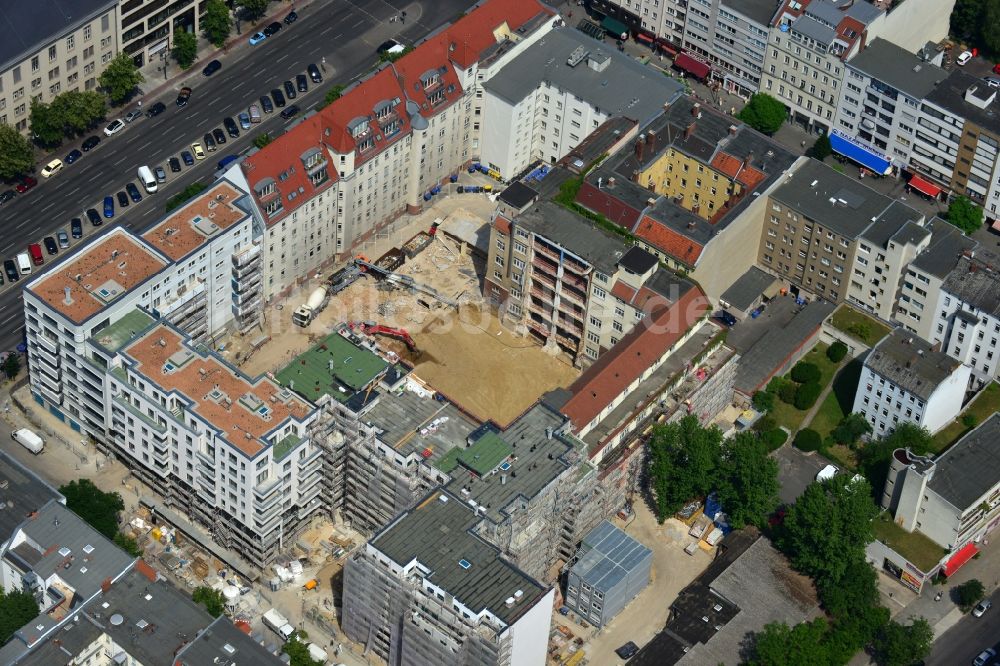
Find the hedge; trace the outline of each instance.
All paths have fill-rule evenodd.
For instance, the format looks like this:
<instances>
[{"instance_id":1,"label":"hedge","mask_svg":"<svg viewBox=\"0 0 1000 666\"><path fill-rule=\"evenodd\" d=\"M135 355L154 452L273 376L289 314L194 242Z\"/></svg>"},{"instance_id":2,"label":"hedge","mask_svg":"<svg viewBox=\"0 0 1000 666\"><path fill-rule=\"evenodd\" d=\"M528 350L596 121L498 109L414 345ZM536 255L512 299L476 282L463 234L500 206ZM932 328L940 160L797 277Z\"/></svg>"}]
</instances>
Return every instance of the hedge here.
<instances>
[{"instance_id":1,"label":"hedge","mask_svg":"<svg viewBox=\"0 0 1000 666\"><path fill-rule=\"evenodd\" d=\"M793 382L788 382L783 384L782 384L779 390L779 396L783 402L792 405L796 404L796 398L799 388L799 386Z\"/></svg>"},{"instance_id":2,"label":"hedge","mask_svg":"<svg viewBox=\"0 0 1000 666\"><path fill-rule=\"evenodd\" d=\"M776 450L784 444L788 436L786 431L780 428L775 428L762 433L761 437L769 452Z\"/></svg>"},{"instance_id":3,"label":"hedge","mask_svg":"<svg viewBox=\"0 0 1000 666\"><path fill-rule=\"evenodd\" d=\"M839 363L844 359L848 352L848 348L846 344L838 340L828 347L827 352L827 356L830 361L834 363Z\"/></svg>"},{"instance_id":4,"label":"hedge","mask_svg":"<svg viewBox=\"0 0 1000 666\"><path fill-rule=\"evenodd\" d=\"M796 382L803 384L818 382L821 377L820 369L815 365L811 363L800 361L792 369L790 374L792 379Z\"/></svg>"},{"instance_id":5,"label":"hedge","mask_svg":"<svg viewBox=\"0 0 1000 666\"><path fill-rule=\"evenodd\" d=\"M794 406L800 410L807 410L813 407L822 391L821 385L817 382L809 382L801 385L796 392L794 400Z\"/></svg>"},{"instance_id":6,"label":"hedge","mask_svg":"<svg viewBox=\"0 0 1000 666\"><path fill-rule=\"evenodd\" d=\"M811 452L819 450L822 444L822 437L817 431L810 429L804 429L799 431L796 435L793 443L795 447L804 452Z\"/></svg>"}]
</instances>

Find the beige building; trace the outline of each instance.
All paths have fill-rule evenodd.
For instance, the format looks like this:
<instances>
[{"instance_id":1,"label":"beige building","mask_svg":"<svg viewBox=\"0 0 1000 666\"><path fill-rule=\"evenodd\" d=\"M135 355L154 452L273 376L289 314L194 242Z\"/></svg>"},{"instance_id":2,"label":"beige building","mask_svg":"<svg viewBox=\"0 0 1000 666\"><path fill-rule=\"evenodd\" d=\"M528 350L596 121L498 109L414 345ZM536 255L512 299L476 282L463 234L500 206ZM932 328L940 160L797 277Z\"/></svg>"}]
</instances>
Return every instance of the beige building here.
<instances>
[{"instance_id":1,"label":"beige building","mask_svg":"<svg viewBox=\"0 0 1000 666\"><path fill-rule=\"evenodd\" d=\"M5 27L9 35L0 51L0 123L11 125L24 134L28 132L31 101L50 102L56 95L72 90L94 90L97 86L97 78L104 67L121 50L117 0L75 0L70 4L47 0L40 0L4 10Z\"/></svg>"},{"instance_id":2,"label":"beige building","mask_svg":"<svg viewBox=\"0 0 1000 666\"><path fill-rule=\"evenodd\" d=\"M141 67L156 59L165 58L173 44L173 36L180 30L200 35L199 17L204 13L206 3L193 0L178 0L168 3L161 0L120 0L119 11L121 18L121 51L133 56L136 66Z\"/></svg>"}]
</instances>

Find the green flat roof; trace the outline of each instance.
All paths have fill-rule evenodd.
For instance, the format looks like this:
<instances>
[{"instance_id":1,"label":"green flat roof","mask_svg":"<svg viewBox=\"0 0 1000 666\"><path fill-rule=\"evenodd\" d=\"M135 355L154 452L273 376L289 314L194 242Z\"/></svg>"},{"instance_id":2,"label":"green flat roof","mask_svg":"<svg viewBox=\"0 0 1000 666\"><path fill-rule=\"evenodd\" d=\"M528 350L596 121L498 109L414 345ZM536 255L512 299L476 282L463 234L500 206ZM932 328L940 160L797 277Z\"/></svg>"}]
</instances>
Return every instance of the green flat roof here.
<instances>
[{"instance_id":1,"label":"green flat roof","mask_svg":"<svg viewBox=\"0 0 1000 666\"><path fill-rule=\"evenodd\" d=\"M94 332L93 337L97 342L110 351L117 352L148 327L155 321L153 317L137 309L133 309L116 322Z\"/></svg>"},{"instance_id":2,"label":"green flat roof","mask_svg":"<svg viewBox=\"0 0 1000 666\"><path fill-rule=\"evenodd\" d=\"M353 344L335 331L295 359L287 366L276 373L275 378L281 384L299 393L313 402L326 393L342 403L348 400L355 392L363 389L385 371L389 364L376 354ZM348 391L341 391L339 387L345 387Z\"/></svg>"},{"instance_id":3,"label":"green flat roof","mask_svg":"<svg viewBox=\"0 0 1000 666\"><path fill-rule=\"evenodd\" d=\"M276 463L289 454L296 446L304 440L292 433L273 445L272 451L273 459Z\"/></svg>"},{"instance_id":4,"label":"green flat roof","mask_svg":"<svg viewBox=\"0 0 1000 666\"><path fill-rule=\"evenodd\" d=\"M458 456L465 450L457 447L450 450L434 465L440 470L446 473L450 473L459 465Z\"/></svg>"},{"instance_id":5,"label":"green flat roof","mask_svg":"<svg viewBox=\"0 0 1000 666\"><path fill-rule=\"evenodd\" d=\"M464 449L459 449L460 453L457 456L457 461L480 476L483 476L491 472L513 453L513 449L506 442L493 432L489 432L484 435L471 446Z\"/></svg>"}]
</instances>

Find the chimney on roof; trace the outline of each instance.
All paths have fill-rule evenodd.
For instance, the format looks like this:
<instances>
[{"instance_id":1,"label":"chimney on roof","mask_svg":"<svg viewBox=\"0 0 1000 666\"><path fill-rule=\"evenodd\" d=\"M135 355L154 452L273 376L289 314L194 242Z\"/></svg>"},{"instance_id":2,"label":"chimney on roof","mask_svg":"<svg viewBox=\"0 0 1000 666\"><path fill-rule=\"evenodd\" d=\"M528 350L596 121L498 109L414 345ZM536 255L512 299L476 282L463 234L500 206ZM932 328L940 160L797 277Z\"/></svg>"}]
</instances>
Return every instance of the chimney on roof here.
<instances>
[{"instance_id":1,"label":"chimney on roof","mask_svg":"<svg viewBox=\"0 0 1000 666\"><path fill-rule=\"evenodd\" d=\"M699 102L695 102L692 107L691 111L691 115L697 118L701 118L701 107Z\"/></svg>"},{"instance_id":2,"label":"chimney on roof","mask_svg":"<svg viewBox=\"0 0 1000 666\"><path fill-rule=\"evenodd\" d=\"M640 164L642 163L644 154L645 143L646 139L645 134L640 134L635 144L635 153L636 157Z\"/></svg>"},{"instance_id":3,"label":"chimney on roof","mask_svg":"<svg viewBox=\"0 0 1000 666\"><path fill-rule=\"evenodd\" d=\"M71 294L71 287L67 285L64 289L65 296L64 297L64 304L69 305L73 305L73 300Z\"/></svg>"},{"instance_id":4,"label":"chimney on roof","mask_svg":"<svg viewBox=\"0 0 1000 666\"><path fill-rule=\"evenodd\" d=\"M738 127L734 124L733 124L729 126L729 132L730 136L736 136L738 132Z\"/></svg>"},{"instance_id":5,"label":"chimney on roof","mask_svg":"<svg viewBox=\"0 0 1000 666\"><path fill-rule=\"evenodd\" d=\"M745 166L750 166L753 164L754 158L754 154L751 150L751 152L749 152L745 160Z\"/></svg>"},{"instance_id":6,"label":"chimney on roof","mask_svg":"<svg viewBox=\"0 0 1000 666\"><path fill-rule=\"evenodd\" d=\"M690 138L694 131L697 124L693 121L685 128L684 135L685 140L690 139Z\"/></svg>"},{"instance_id":7,"label":"chimney on roof","mask_svg":"<svg viewBox=\"0 0 1000 666\"><path fill-rule=\"evenodd\" d=\"M613 187L615 183L615 178L613 177L609 177L607 183L608 187Z\"/></svg>"},{"instance_id":8,"label":"chimney on roof","mask_svg":"<svg viewBox=\"0 0 1000 666\"><path fill-rule=\"evenodd\" d=\"M647 141L648 149L650 156L655 154L656 133L652 130L647 132Z\"/></svg>"}]
</instances>

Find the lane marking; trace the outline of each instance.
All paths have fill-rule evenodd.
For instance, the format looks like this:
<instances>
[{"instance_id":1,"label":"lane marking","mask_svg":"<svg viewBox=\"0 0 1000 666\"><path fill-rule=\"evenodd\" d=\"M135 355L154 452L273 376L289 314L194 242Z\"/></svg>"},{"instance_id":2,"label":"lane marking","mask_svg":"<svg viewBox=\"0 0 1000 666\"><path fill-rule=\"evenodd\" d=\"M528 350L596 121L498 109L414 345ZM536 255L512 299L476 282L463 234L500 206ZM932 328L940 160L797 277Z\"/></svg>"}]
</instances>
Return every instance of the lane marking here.
<instances>
[{"instance_id":1,"label":"lane marking","mask_svg":"<svg viewBox=\"0 0 1000 666\"><path fill-rule=\"evenodd\" d=\"M274 62L279 63L281 62L289 57L289 56L288 52L280 57Z\"/></svg>"}]
</instances>

